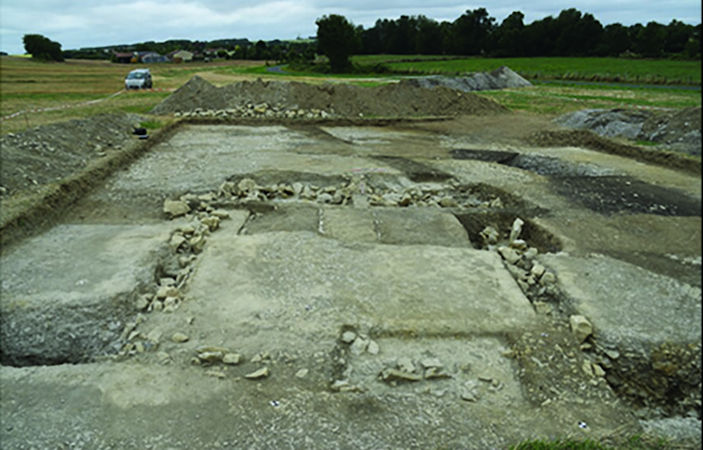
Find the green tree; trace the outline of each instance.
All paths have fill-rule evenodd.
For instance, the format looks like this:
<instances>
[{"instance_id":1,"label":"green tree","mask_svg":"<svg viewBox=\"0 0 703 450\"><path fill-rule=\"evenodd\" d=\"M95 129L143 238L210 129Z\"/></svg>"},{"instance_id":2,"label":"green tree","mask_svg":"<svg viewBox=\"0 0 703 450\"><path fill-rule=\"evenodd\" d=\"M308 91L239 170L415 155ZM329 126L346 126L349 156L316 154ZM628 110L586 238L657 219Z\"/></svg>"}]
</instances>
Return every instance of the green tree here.
<instances>
[{"instance_id":1,"label":"green tree","mask_svg":"<svg viewBox=\"0 0 703 450\"><path fill-rule=\"evenodd\" d=\"M26 52L32 55L33 58L37 59L55 61L64 61L64 59L60 44L41 35L37 34L26 34L23 38L24 47Z\"/></svg>"},{"instance_id":2,"label":"green tree","mask_svg":"<svg viewBox=\"0 0 703 450\"><path fill-rule=\"evenodd\" d=\"M461 16L452 23L453 29L454 53L465 55L477 55L486 53L490 48L491 43L489 37L495 27L495 19L490 16L485 8L480 8L473 10L468 10Z\"/></svg>"},{"instance_id":3,"label":"green tree","mask_svg":"<svg viewBox=\"0 0 703 450\"><path fill-rule=\"evenodd\" d=\"M349 57L360 48L360 38L357 29L345 17L338 15L329 15L318 19L316 23L318 27L317 33L318 51L328 57L332 71L337 73L342 72L349 68L350 64Z\"/></svg>"},{"instance_id":4,"label":"green tree","mask_svg":"<svg viewBox=\"0 0 703 450\"><path fill-rule=\"evenodd\" d=\"M500 56L508 56L512 57L519 56L523 56L525 44L525 26L523 21L524 17L523 13L519 11L514 11L507 17L503 21L499 27L495 30L496 54Z\"/></svg>"}]
</instances>

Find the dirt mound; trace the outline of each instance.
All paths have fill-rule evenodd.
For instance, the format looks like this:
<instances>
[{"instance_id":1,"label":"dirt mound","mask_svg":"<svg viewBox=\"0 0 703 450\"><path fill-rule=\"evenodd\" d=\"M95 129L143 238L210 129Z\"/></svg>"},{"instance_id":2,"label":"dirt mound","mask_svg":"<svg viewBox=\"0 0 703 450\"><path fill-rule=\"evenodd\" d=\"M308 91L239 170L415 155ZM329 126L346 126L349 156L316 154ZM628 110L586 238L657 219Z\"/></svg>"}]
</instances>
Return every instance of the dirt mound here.
<instances>
[{"instance_id":1,"label":"dirt mound","mask_svg":"<svg viewBox=\"0 0 703 450\"><path fill-rule=\"evenodd\" d=\"M434 76L415 78L408 81L419 87L432 88L440 86L465 92L485 90L512 88L531 86L531 83L506 66L503 66L491 72L481 72L465 77L456 77Z\"/></svg>"},{"instance_id":2,"label":"dirt mound","mask_svg":"<svg viewBox=\"0 0 703 450\"><path fill-rule=\"evenodd\" d=\"M153 114L167 114L192 111L198 108L206 110L220 110L239 107L249 104L260 104L277 105L286 109L321 110L338 117L378 116L385 117L405 117L459 115L465 114L478 115L505 112L506 108L493 101L470 93L460 92L444 87L429 89L418 86L411 81L406 81L374 87L364 87L341 84L326 83L321 85L315 85L298 82L264 81L244 81L217 88L197 75L152 110Z\"/></svg>"},{"instance_id":3,"label":"dirt mound","mask_svg":"<svg viewBox=\"0 0 703 450\"><path fill-rule=\"evenodd\" d=\"M139 116L131 114L102 114L85 119L74 120L36 127L20 133L9 133L0 137L0 146L2 150L2 163L0 167L0 197L12 195L22 191L31 191L43 185L60 180L86 166L90 160L107 155L108 152L120 149L131 136L132 127L141 120Z\"/></svg>"},{"instance_id":4,"label":"dirt mound","mask_svg":"<svg viewBox=\"0 0 703 450\"><path fill-rule=\"evenodd\" d=\"M695 107L674 111L659 111L612 109L592 109L577 111L559 117L554 121L566 127L583 130L590 130L601 136L612 137L621 137L633 140L642 140L658 144L670 150L695 155L701 155L701 107Z\"/></svg>"}]
</instances>

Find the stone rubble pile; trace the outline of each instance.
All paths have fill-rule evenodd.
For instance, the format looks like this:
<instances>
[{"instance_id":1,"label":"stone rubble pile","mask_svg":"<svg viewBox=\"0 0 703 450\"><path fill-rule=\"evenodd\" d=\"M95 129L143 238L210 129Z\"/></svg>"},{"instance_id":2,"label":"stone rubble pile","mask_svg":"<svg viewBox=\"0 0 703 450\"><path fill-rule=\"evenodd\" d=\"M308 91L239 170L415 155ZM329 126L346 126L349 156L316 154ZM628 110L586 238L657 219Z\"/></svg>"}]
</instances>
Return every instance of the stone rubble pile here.
<instances>
[{"instance_id":1,"label":"stone rubble pile","mask_svg":"<svg viewBox=\"0 0 703 450\"><path fill-rule=\"evenodd\" d=\"M379 373L378 378L392 386L396 386L398 383L411 382L418 382L424 380L443 379L452 378L452 376L444 371L442 363L437 358L424 358L418 361L413 361L407 357L400 357L395 364L385 368Z\"/></svg>"},{"instance_id":2,"label":"stone rubble pile","mask_svg":"<svg viewBox=\"0 0 703 450\"><path fill-rule=\"evenodd\" d=\"M294 108L288 108L281 104L271 105L265 102L257 104L249 103L225 109L213 109L195 108L193 111L177 112L173 115L176 117L191 118L207 118L228 119L232 118L289 119L303 120L326 119L335 117L334 113L314 108L310 109Z\"/></svg>"}]
</instances>

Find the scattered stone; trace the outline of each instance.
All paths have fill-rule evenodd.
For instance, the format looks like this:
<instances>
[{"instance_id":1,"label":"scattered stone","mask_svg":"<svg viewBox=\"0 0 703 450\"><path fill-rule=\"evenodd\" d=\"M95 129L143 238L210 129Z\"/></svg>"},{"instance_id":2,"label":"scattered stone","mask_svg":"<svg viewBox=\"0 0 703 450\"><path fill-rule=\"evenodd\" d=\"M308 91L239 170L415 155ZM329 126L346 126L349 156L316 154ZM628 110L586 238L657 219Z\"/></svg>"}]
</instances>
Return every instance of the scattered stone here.
<instances>
[{"instance_id":1,"label":"scattered stone","mask_svg":"<svg viewBox=\"0 0 703 450\"><path fill-rule=\"evenodd\" d=\"M511 243L519 238L520 235L522 231L522 226L524 225L524 221L520 218L516 218L513 223L511 229L510 235L509 236L509 240Z\"/></svg>"},{"instance_id":2,"label":"scattered stone","mask_svg":"<svg viewBox=\"0 0 703 450\"><path fill-rule=\"evenodd\" d=\"M195 232L196 228L191 224L187 224L189 225L185 225L179 228L179 231L185 235L193 234Z\"/></svg>"},{"instance_id":3,"label":"scattered stone","mask_svg":"<svg viewBox=\"0 0 703 450\"><path fill-rule=\"evenodd\" d=\"M218 229L219 228L220 220L219 218L213 215L205 218L201 220L201 223L207 226L210 231L214 231Z\"/></svg>"},{"instance_id":4,"label":"scattered stone","mask_svg":"<svg viewBox=\"0 0 703 450\"><path fill-rule=\"evenodd\" d=\"M527 242L521 239L515 239L510 242L510 247L519 250L523 251L527 249L528 247Z\"/></svg>"},{"instance_id":5,"label":"scattered stone","mask_svg":"<svg viewBox=\"0 0 703 450\"><path fill-rule=\"evenodd\" d=\"M399 358L397 363L397 367L401 370L408 373L412 373L415 372L415 367L412 361L407 357L402 357L400 358Z\"/></svg>"},{"instance_id":6,"label":"scattered stone","mask_svg":"<svg viewBox=\"0 0 703 450\"><path fill-rule=\"evenodd\" d=\"M264 367L245 375L245 378L253 380L258 379L267 378L270 374L268 367Z\"/></svg>"},{"instance_id":7,"label":"scattered stone","mask_svg":"<svg viewBox=\"0 0 703 450\"><path fill-rule=\"evenodd\" d=\"M221 361L225 364L232 365L236 365L240 363L242 358L240 354L236 353L225 353Z\"/></svg>"},{"instance_id":8,"label":"scattered stone","mask_svg":"<svg viewBox=\"0 0 703 450\"><path fill-rule=\"evenodd\" d=\"M173 286L176 284L176 280L174 278L168 277L164 277L159 280L159 285L162 286Z\"/></svg>"},{"instance_id":9,"label":"scattered stone","mask_svg":"<svg viewBox=\"0 0 703 450\"><path fill-rule=\"evenodd\" d=\"M252 357L251 362L256 363L269 359L270 359L270 355L266 352L261 352L259 353L258 353Z\"/></svg>"},{"instance_id":10,"label":"scattered stone","mask_svg":"<svg viewBox=\"0 0 703 450\"><path fill-rule=\"evenodd\" d=\"M413 373L409 373L405 371L394 369L389 368L382 371L379 375L380 379L386 382L390 383L397 382L416 382L422 380L422 376Z\"/></svg>"},{"instance_id":11,"label":"scattered stone","mask_svg":"<svg viewBox=\"0 0 703 450\"><path fill-rule=\"evenodd\" d=\"M535 263L532 268L530 272L536 279L540 279L542 277L546 270L544 266L538 263Z\"/></svg>"},{"instance_id":12,"label":"scattered stone","mask_svg":"<svg viewBox=\"0 0 703 450\"><path fill-rule=\"evenodd\" d=\"M186 242L186 238L181 234L180 233L177 233L173 234L169 242L169 245L173 251L178 250L183 243Z\"/></svg>"},{"instance_id":13,"label":"scattered stone","mask_svg":"<svg viewBox=\"0 0 703 450\"><path fill-rule=\"evenodd\" d=\"M355 332L351 331L346 331L342 334L341 339L341 341L346 344L351 344L355 340L357 336Z\"/></svg>"},{"instance_id":14,"label":"scattered stone","mask_svg":"<svg viewBox=\"0 0 703 450\"><path fill-rule=\"evenodd\" d=\"M479 398L478 394L474 391L473 391L466 390L461 393L461 399L468 402L475 402L479 400Z\"/></svg>"},{"instance_id":15,"label":"scattered stone","mask_svg":"<svg viewBox=\"0 0 703 450\"><path fill-rule=\"evenodd\" d=\"M299 370L298 370L295 375L298 378L305 378L308 374L309 373L308 369L304 368Z\"/></svg>"},{"instance_id":16,"label":"scattered stone","mask_svg":"<svg viewBox=\"0 0 703 450\"><path fill-rule=\"evenodd\" d=\"M164 312L168 313L172 313L173 312L179 307L180 303L180 299L176 297L167 297L164 301L163 303L164 307Z\"/></svg>"},{"instance_id":17,"label":"scattered stone","mask_svg":"<svg viewBox=\"0 0 703 450\"><path fill-rule=\"evenodd\" d=\"M219 379L223 379L227 376L226 375L223 371L215 369L209 369L204 373L208 376L214 377Z\"/></svg>"},{"instance_id":18,"label":"scattered stone","mask_svg":"<svg viewBox=\"0 0 703 450\"><path fill-rule=\"evenodd\" d=\"M507 263L511 264L515 264L522 258L514 249L504 246L498 247L498 252Z\"/></svg>"},{"instance_id":19,"label":"scattered stone","mask_svg":"<svg viewBox=\"0 0 703 450\"><path fill-rule=\"evenodd\" d=\"M525 252L523 256L526 260L530 261L534 259L538 254L538 250L537 249L533 247L529 247Z\"/></svg>"},{"instance_id":20,"label":"scattered stone","mask_svg":"<svg viewBox=\"0 0 703 450\"><path fill-rule=\"evenodd\" d=\"M145 294L138 297L135 302L135 307L138 311L142 311L146 309L149 306L151 297L149 294Z\"/></svg>"},{"instance_id":21,"label":"scattered stone","mask_svg":"<svg viewBox=\"0 0 703 450\"><path fill-rule=\"evenodd\" d=\"M620 354L617 350L613 349L609 349L607 348L602 351L606 354L606 355L609 358L615 360L619 358Z\"/></svg>"},{"instance_id":22,"label":"scattered stone","mask_svg":"<svg viewBox=\"0 0 703 450\"><path fill-rule=\"evenodd\" d=\"M593 368L590 361L586 360L584 360L582 364L582 369L585 374L593 378L594 374Z\"/></svg>"},{"instance_id":23,"label":"scattered stone","mask_svg":"<svg viewBox=\"0 0 703 450\"><path fill-rule=\"evenodd\" d=\"M606 374L605 370L598 364L597 363L593 363L592 365L593 373L596 377L604 377Z\"/></svg>"},{"instance_id":24,"label":"scattered stone","mask_svg":"<svg viewBox=\"0 0 703 450\"><path fill-rule=\"evenodd\" d=\"M200 361L210 363L221 362L225 354L221 351L206 351L204 352L199 352L197 356Z\"/></svg>"},{"instance_id":25,"label":"scattered stone","mask_svg":"<svg viewBox=\"0 0 703 450\"><path fill-rule=\"evenodd\" d=\"M372 355L376 355L379 353L380 349L378 344L373 340L369 340L369 342L367 348L367 352Z\"/></svg>"},{"instance_id":26,"label":"scattered stone","mask_svg":"<svg viewBox=\"0 0 703 450\"><path fill-rule=\"evenodd\" d=\"M328 193L323 193L317 196L317 200L319 203L323 203L328 204L332 202L333 198L333 196Z\"/></svg>"},{"instance_id":27,"label":"scattered stone","mask_svg":"<svg viewBox=\"0 0 703 450\"><path fill-rule=\"evenodd\" d=\"M420 361L420 363L423 368L427 369L432 368L442 368L443 366L441 362L436 358L425 358Z\"/></svg>"},{"instance_id":28,"label":"scattered stone","mask_svg":"<svg viewBox=\"0 0 703 450\"><path fill-rule=\"evenodd\" d=\"M553 272L547 271L546 270L540 279L540 284L544 286L556 284L556 276Z\"/></svg>"},{"instance_id":29,"label":"scattered stone","mask_svg":"<svg viewBox=\"0 0 703 450\"><path fill-rule=\"evenodd\" d=\"M448 373L443 372L441 367L428 367L425 371L424 378L429 380L434 379L442 379L451 378L451 375L447 374Z\"/></svg>"},{"instance_id":30,"label":"scattered stone","mask_svg":"<svg viewBox=\"0 0 703 450\"><path fill-rule=\"evenodd\" d=\"M446 196L439 199L438 204L442 207L447 208L456 207L458 206L458 202L453 198L449 196Z\"/></svg>"},{"instance_id":31,"label":"scattered stone","mask_svg":"<svg viewBox=\"0 0 703 450\"><path fill-rule=\"evenodd\" d=\"M156 296L157 299L164 299L168 297L179 297L180 291L174 286L160 286L157 291Z\"/></svg>"},{"instance_id":32,"label":"scattered stone","mask_svg":"<svg viewBox=\"0 0 703 450\"><path fill-rule=\"evenodd\" d=\"M171 341L175 343L183 343L188 341L190 337L185 334L180 332L175 332L171 337Z\"/></svg>"},{"instance_id":33,"label":"scattered stone","mask_svg":"<svg viewBox=\"0 0 703 450\"><path fill-rule=\"evenodd\" d=\"M592 324L588 320L587 318L581 315L572 315L569 319L571 330L576 337L579 343L584 342L593 332Z\"/></svg>"},{"instance_id":34,"label":"scattered stone","mask_svg":"<svg viewBox=\"0 0 703 450\"><path fill-rule=\"evenodd\" d=\"M336 380L331 384L330 389L335 392L360 392L363 390L359 386L351 385L348 380L344 379L345 380Z\"/></svg>"},{"instance_id":35,"label":"scattered stone","mask_svg":"<svg viewBox=\"0 0 703 450\"><path fill-rule=\"evenodd\" d=\"M368 347L368 340L364 339L361 337L357 337L350 346L350 350L351 354L358 356L365 352Z\"/></svg>"},{"instance_id":36,"label":"scattered stone","mask_svg":"<svg viewBox=\"0 0 703 450\"><path fill-rule=\"evenodd\" d=\"M229 212L226 211L222 209L216 209L211 212L212 216L216 217L222 220L229 218L230 216Z\"/></svg>"},{"instance_id":37,"label":"scattered stone","mask_svg":"<svg viewBox=\"0 0 703 450\"><path fill-rule=\"evenodd\" d=\"M191 249L194 253L200 253L202 250L204 246L205 242L205 238L201 235L197 235L190 239L189 242Z\"/></svg>"},{"instance_id":38,"label":"scattered stone","mask_svg":"<svg viewBox=\"0 0 703 450\"><path fill-rule=\"evenodd\" d=\"M479 234L483 240L486 245L493 245L497 244L497 243L500 238L500 234L495 228L491 226L486 226Z\"/></svg>"},{"instance_id":39,"label":"scattered stone","mask_svg":"<svg viewBox=\"0 0 703 450\"><path fill-rule=\"evenodd\" d=\"M237 185L237 191L238 195L243 196L257 188L257 184L253 179L247 178L242 178Z\"/></svg>"},{"instance_id":40,"label":"scattered stone","mask_svg":"<svg viewBox=\"0 0 703 450\"><path fill-rule=\"evenodd\" d=\"M177 217L182 216L190 212L190 206L186 202L178 200L165 200L163 206L163 212L167 215L172 219Z\"/></svg>"}]
</instances>

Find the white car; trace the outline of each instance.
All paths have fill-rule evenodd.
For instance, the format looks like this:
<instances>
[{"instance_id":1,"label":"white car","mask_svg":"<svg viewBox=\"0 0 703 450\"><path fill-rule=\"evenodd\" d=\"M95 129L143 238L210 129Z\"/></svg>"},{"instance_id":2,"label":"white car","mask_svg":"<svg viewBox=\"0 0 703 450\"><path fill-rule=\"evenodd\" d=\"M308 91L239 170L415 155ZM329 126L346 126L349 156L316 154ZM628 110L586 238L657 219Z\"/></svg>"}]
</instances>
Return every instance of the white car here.
<instances>
[{"instance_id":1,"label":"white car","mask_svg":"<svg viewBox=\"0 0 703 450\"><path fill-rule=\"evenodd\" d=\"M128 89L152 88L152 78L149 69L137 69L130 72L127 76L125 80L125 88Z\"/></svg>"}]
</instances>

